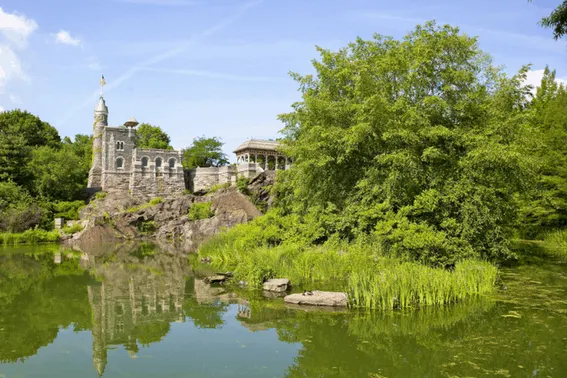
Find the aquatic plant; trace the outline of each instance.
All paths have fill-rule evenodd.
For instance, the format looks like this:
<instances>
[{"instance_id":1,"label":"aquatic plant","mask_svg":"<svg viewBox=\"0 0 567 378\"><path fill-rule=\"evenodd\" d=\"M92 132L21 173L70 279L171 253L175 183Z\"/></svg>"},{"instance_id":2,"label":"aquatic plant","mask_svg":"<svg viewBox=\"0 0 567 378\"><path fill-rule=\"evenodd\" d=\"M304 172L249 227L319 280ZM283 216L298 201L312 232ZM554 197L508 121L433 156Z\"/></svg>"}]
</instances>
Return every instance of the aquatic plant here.
<instances>
[{"instance_id":1,"label":"aquatic plant","mask_svg":"<svg viewBox=\"0 0 567 378\"><path fill-rule=\"evenodd\" d=\"M25 231L21 233L0 233L0 245L8 246L22 244L54 243L59 242L61 236L58 230L53 231L49 231L38 229L31 229Z\"/></svg>"},{"instance_id":2,"label":"aquatic plant","mask_svg":"<svg viewBox=\"0 0 567 378\"><path fill-rule=\"evenodd\" d=\"M306 287L318 284L327 288L348 292L352 307L384 309L400 309L417 307L446 305L488 293L493 290L497 275L497 268L488 262L477 260L463 260L457 263L453 270L431 267L416 262L404 261L386 256L381 249L380 245L369 240L361 240L350 243L332 240L321 246L306 247L298 243L288 243L275 247L266 246L248 249L246 241L230 240L225 236L219 235L201 249L199 254L211 256L214 267L232 270L238 280L247 281L251 288L260 288L265 279L277 277L286 277L295 285Z\"/></svg>"}]
</instances>

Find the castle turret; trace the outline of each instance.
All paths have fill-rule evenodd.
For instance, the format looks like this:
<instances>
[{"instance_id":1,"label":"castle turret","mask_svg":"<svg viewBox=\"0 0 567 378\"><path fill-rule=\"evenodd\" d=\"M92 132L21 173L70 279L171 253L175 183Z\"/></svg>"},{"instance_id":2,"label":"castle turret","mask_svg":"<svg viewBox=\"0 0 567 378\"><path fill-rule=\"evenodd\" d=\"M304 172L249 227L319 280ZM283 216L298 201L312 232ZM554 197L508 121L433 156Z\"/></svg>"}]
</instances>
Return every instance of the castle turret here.
<instances>
[{"instance_id":1,"label":"castle turret","mask_svg":"<svg viewBox=\"0 0 567 378\"><path fill-rule=\"evenodd\" d=\"M102 185L102 136L104 128L108 125L108 109L105 103L105 101L102 95L102 86L105 84L104 75L101 80L101 92L98 104L94 112L93 141L93 159L91 168L89 172L88 185L89 188L100 188Z\"/></svg>"}]
</instances>

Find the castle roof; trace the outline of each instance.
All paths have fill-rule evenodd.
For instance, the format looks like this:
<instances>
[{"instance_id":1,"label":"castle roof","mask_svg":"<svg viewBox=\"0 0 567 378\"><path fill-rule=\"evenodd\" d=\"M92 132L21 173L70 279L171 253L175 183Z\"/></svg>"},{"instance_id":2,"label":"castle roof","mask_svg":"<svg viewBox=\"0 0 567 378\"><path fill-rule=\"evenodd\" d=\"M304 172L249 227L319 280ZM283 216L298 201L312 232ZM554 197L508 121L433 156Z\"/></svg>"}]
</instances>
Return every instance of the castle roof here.
<instances>
[{"instance_id":1,"label":"castle roof","mask_svg":"<svg viewBox=\"0 0 567 378\"><path fill-rule=\"evenodd\" d=\"M276 151L280 144L276 141L268 140L262 140L253 139L246 141L234 150L234 153L238 153L238 152L250 149Z\"/></svg>"},{"instance_id":2,"label":"castle roof","mask_svg":"<svg viewBox=\"0 0 567 378\"><path fill-rule=\"evenodd\" d=\"M95 108L95 112L99 112L108 113L108 109L105 103L105 101L101 94L97 107Z\"/></svg>"}]
</instances>

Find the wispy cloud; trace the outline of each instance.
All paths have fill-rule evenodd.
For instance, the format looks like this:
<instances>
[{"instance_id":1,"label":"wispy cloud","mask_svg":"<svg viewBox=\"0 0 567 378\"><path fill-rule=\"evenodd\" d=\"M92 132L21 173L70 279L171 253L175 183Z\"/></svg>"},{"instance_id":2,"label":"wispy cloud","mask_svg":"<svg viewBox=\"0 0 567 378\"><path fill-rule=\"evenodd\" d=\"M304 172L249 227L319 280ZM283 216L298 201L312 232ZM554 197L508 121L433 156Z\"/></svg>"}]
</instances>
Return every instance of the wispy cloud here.
<instances>
[{"instance_id":1,"label":"wispy cloud","mask_svg":"<svg viewBox=\"0 0 567 378\"><path fill-rule=\"evenodd\" d=\"M60 31L54 35L56 44L57 43L64 44L73 46L77 47L81 45L81 41L77 38L72 37L68 31L62 30Z\"/></svg>"},{"instance_id":2,"label":"wispy cloud","mask_svg":"<svg viewBox=\"0 0 567 378\"><path fill-rule=\"evenodd\" d=\"M202 1L184 0L113 0L116 2L136 4L147 5L173 6L188 6L206 4Z\"/></svg>"},{"instance_id":3,"label":"wispy cloud","mask_svg":"<svg viewBox=\"0 0 567 378\"><path fill-rule=\"evenodd\" d=\"M179 55L185 52L191 47L217 32L229 26L241 17L251 8L261 4L264 0L257 0L252 2L247 3L230 16L220 21L211 27L197 34L193 37L180 43L177 47L172 48L165 51L137 64L120 75L115 79L111 79L107 78L108 84L105 88L106 93L118 87L133 77L136 72L162 62L166 60ZM78 111L87 106L95 101L98 95L98 91L95 91L81 104L75 107L61 120L60 124L64 123L74 115Z\"/></svg>"},{"instance_id":4,"label":"wispy cloud","mask_svg":"<svg viewBox=\"0 0 567 378\"><path fill-rule=\"evenodd\" d=\"M26 48L29 36L39 27L35 21L19 14L13 13L6 13L0 7L0 94L4 93L6 85L11 79L18 79L28 81L29 79L24 72L18 55L18 51Z\"/></svg>"},{"instance_id":5,"label":"wispy cloud","mask_svg":"<svg viewBox=\"0 0 567 378\"><path fill-rule=\"evenodd\" d=\"M285 78L274 77L258 76L235 75L231 74L214 72L208 71L185 69L158 68L148 67L136 67L137 70L139 70L169 74L177 74L182 75L202 77L206 77L216 79L220 79L237 81L256 82L275 82L280 81Z\"/></svg>"}]
</instances>

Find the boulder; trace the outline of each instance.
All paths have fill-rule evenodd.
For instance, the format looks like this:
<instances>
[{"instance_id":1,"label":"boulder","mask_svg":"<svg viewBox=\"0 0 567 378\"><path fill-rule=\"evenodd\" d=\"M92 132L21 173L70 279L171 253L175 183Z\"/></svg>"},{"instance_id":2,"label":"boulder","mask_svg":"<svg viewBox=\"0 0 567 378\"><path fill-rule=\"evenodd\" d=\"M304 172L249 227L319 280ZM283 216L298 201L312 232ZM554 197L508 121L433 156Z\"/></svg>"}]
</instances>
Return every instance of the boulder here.
<instances>
[{"instance_id":1,"label":"boulder","mask_svg":"<svg viewBox=\"0 0 567 378\"><path fill-rule=\"evenodd\" d=\"M288 303L300 305L322 306L341 307L346 307L348 304L348 297L346 293L341 292L313 291L312 292L298 293L289 295L284 298L284 302Z\"/></svg>"},{"instance_id":2,"label":"boulder","mask_svg":"<svg viewBox=\"0 0 567 378\"><path fill-rule=\"evenodd\" d=\"M290 283L289 279L282 278L280 279L270 279L263 283L263 290L273 292L284 292L288 290Z\"/></svg>"},{"instance_id":3,"label":"boulder","mask_svg":"<svg viewBox=\"0 0 567 378\"><path fill-rule=\"evenodd\" d=\"M203 280L205 283L211 284L218 283L222 283L226 281L228 277L224 275L217 275L213 276L207 277Z\"/></svg>"}]
</instances>

